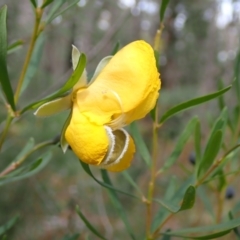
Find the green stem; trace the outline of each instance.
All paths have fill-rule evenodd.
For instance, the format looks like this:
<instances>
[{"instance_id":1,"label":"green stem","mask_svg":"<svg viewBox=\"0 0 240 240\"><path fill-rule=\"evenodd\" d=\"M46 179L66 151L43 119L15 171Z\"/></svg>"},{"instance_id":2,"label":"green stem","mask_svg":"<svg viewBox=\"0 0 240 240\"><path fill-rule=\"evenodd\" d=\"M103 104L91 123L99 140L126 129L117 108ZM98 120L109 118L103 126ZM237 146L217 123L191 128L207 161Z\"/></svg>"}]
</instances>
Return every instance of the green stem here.
<instances>
[{"instance_id":1,"label":"green stem","mask_svg":"<svg viewBox=\"0 0 240 240\"><path fill-rule=\"evenodd\" d=\"M19 79L16 90L14 98L15 98L15 104L17 104L19 97L22 85L24 81L24 79L33 51L37 38L38 37L41 30L42 29L39 29L40 24L43 11L41 8L37 8L36 10L35 8L35 23L33 33L31 39L30 45L25 59L21 73ZM10 113L9 112L6 121L6 123L0 138L0 151L1 149L7 135L9 128L14 117L13 118L13 114Z\"/></svg>"},{"instance_id":2,"label":"green stem","mask_svg":"<svg viewBox=\"0 0 240 240\"><path fill-rule=\"evenodd\" d=\"M55 144L55 141L54 140L50 140L48 141L43 142L39 144L38 144L27 153L21 158L18 161L14 162L11 164L4 170L0 173L0 177L2 177L13 171L19 167L32 153L38 150L47 146Z\"/></svg>"},{"instance_id":3,"label":"green stem","mask_svg":"<svg viewBox=\"0 0 240 240\"><path fill-rule=\"evenodd\" d=\"M9 112L6 120L6 123L0 138L0 151L1 149L7 134L10 126L13 119L13 118Z\"/></svg>"},{"instance_id":4,"label":"green stem","mask_svg":"<svg viewBox=\"0 0 240 240\"><path fill-rule=\"evenodd\" d=\"M235 145L233 148L232 148L227 151L224 155L224 156L219 159L216 161L215 162L208 170L204 175L204 176L197 181L195 185L195 189L196 188L203 183L212 172L223 162L230 153L239 147L240 147L240 144Z\"/></svg>"},{"instance_id":5,"label":"green stem","mask_svg":"<svg viewBox=\"0 0 240 240\"><path fill-rule=\"evenodd\" d=\"M39 35L39 28L43 11L41 8L36 8L35 11L35 21L34 28L31 39L29 48L25 59L21 73L19 78L18 83L15 94L15 103L17 104L19 97L21 89L27 70L29 64L33 51L36 41Z\"/></svg>"},{"instance_id":6,"label":"green stem","mask_svg":"<svg viewBox=\"0 0 240 240\"><path fill-rule=\"evenodd\" d=\"M158 109L156 106L155 120L153 126L153 140L152 159L151 174L151 178L149 183L148 192L148 197L146 203L147 210L146 227L147 240L151 240L154 238L152 237L150 229L151 229L152 213L153 207L152 205L153 201L155 184L156 176L156 168L158 153Z\"/></svg>"}]
</instances>

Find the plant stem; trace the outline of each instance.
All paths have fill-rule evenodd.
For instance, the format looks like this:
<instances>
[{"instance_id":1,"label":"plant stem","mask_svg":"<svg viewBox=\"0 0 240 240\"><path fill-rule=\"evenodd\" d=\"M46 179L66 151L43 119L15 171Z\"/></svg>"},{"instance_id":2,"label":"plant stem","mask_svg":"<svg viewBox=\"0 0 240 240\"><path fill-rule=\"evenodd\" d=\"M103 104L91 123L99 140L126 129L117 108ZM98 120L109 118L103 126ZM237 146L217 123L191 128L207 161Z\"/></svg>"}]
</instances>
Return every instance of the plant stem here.
<instances>
[{"instance_id":1,"label":"plant stem","mask_svg":"<svg viewBox=\"0 0 240 240\"><path fill-rule=\"evenodd\" d=\"M35 8L35 21L33 33L31 39L30 45L24 62L23 66L18 82L14 98L15 100L15 104L17 104L19 97L22 85L24 81L24 77L25 77L28 66L30 61L37 38L41 29L39 29L40 24L43 11L41 8L37 8L36 10ZM4 142L10 126L12 121L15 116L9 112L6 121L6 123L0 138L0 151Z\"/></svg>"},{"instance_id":2,"label":"plant stem","mask_svg":"<svg viewBox=\"0 0 240 240\"><path fill-rule=\"evenodd\" d=\"M0 151L1 149L7 134L10 126L13 119L13 118L10 113L8 113L5 126L1 135L0 140Z\"/></svg>"},{"instance_id":3,"label":"plant stem","mask_svg":"<svg viewBox=\"0 0 240 240\"><path fill-rule=\"evenodd\" d=\"M55 144L56 143L52 140L48 140L50 141L41 142L43 143L38 144L34 147L22 157L17 161L12 163L4 170L0 173L0 177L2 177L13 171L19 167L27 158L28 157L34 152L38 150L47 146Z\"/></svg>"},{"instance_id":4,"label":"plant stem","mask_svg":"<svg viewBox=\"0 0 240 240\"><path fill-rule=\"evenodd\" d=\"M148 197L146 203L147 210L146 229L147 239L149 240L153 239L150 231L152 218L152 210L153 206L152 205L153 201L155 184L156 174L156 166L158 154L158 109L156 106L155 119L155 120L153 124L153 142L152 157L151 176L151 177L148 188Z\"/></svg>"},{"instance_id":5,"label":"plant stem","mask_svg":"<svg viewBox=\"0 0 240 240\"><path fill-rule=\"evenodd\" d=\"M230 153L239 147L240 147L240 144L237 144L226 152L223 157L222 157L216 161L215 162L208 170L203 176L203 177L198 180L195 184L195 188L196 188L203 183L210 174L223 162Z\"/></svg>"},{"instance_id":6,"label":"plant stem","mask_svg":"<svg viewBox=\"0 0 240 240\"><path fill-rule=\"evenodd\" d=\"M33 51L36 41L39 35L39 28L43 11L41 8L36 8L35 11L35 21L34 28L31 39L29 48L25 59L21 73L19 78L18 83L15 94L15 103L17 104L19 97L21 89L27 70L29 64Z\"/></svg>"}]
</instances>

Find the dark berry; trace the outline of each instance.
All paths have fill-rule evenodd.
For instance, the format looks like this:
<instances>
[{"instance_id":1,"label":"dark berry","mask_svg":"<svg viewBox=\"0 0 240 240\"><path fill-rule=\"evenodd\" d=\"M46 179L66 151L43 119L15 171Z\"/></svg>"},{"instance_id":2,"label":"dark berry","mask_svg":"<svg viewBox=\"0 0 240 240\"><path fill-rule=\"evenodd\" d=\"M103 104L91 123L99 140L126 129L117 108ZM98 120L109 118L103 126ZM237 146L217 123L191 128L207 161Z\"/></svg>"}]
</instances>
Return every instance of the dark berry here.
<instances>
[{"instance_id":1,"label":"dark berry","mask_svg":"<svg viewBox=\"0 0 240 240\"><path fill-rule=\"evenodd\" d=\"M188 159L191 164L194 165L195 165L196 161L196 157L195 152L191 152L189 155L189 159Z\"/></svg>"},{"instance_id":2,"label":"dark berry","mask_svg":"<svg viewBox=\"0 0 240 240\"><path fill-rule=\"evenodd\" d=\"M234 197L235 193L235 191L233 187L229 186L229 188L228 186L226 190L225 197L227 199L232 199Z\"/></svg>"}]
</instances>

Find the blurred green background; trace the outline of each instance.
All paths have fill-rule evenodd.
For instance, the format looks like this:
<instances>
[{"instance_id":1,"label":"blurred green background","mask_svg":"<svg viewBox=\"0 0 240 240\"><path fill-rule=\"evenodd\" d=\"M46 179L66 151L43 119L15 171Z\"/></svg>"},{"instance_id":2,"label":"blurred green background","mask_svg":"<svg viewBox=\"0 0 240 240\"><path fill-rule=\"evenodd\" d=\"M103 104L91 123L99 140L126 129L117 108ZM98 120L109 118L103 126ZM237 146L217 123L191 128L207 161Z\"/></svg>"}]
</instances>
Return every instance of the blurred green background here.
<instances>
[{"instance_id":1,"label":"blurred green background","mask_svg":"<svg viewBox=\"0 0 240 240\"><path fill-rule=\"evenodd\" d=\"M240 0L174 0L169 3L165 16L161 45L161 51L159 70L161 74L162 86L159 102L160 114L170 107L182 101L217 90L217 81L221 78L226 86L233 81L234 61L239 47L240 25ZM94 182L82 169L78 160L70 150L64 155L58 146L51 147L53 155L49 164L40 172L31 178L1 186L0 203L0 226L17 213L22 217L11 233L10 239L29 240L62 239L66 234L81 233L80 239L84 239L88 235L88 231L75 212L75 205L78 204L83 212L93 224L110 239L129 239L123 225L111 204L105 190ZM134 40L143 39L152 44L156 31L159 27L159 6L161 1L153 0L81 0L77 5L55 19L46 29L38 42L38 68L32 73L31 83L21 97L19 104L21 106L43 97L57 89L66 81L71 72L71 44L75 45L87 55L87 65L88 75L91 76L98 62L112 51L118 41L122 46ZM5 167L19 152L31 136L38 142L53 138L60 133L63 124L67 116L67 112L48 118L37 118L30 112L21 117L12 127L2 150L0 166ZM0 7L6 3L8 7L8 44L19 39L24 41L23 47L8 56L9 72L13 87L15 89L33 28L34 18L33 10L29 0L0 0ZM198 115L202 125L202 138L206 139L210 124L215 120L219 113L216 100L178 115L170 120L160 129L159 160L158 164L160 167L169 155L180 132L192 116ZM168 181L173 173L181 180L186 177L186 169L192 172L193 166L188 162L193 150L193 144L191 140L185 148L177 164L159 180L156 194L160 196L165 192ZM126 197L120 196L129 215L130 223L140 240L144 233L145 209L144 205ZM190 210L188 219L184 219L185 212L169 223L168 227L188 226L211 222L207 214L198 215L203 207L199 202L198 209ZM145 190L149 174L140 156L136 154L134 163L129 170L133 178ZM148 117L139 123L148 145L151 150L151 121ZM110 174L116 185L129 191L133 191L120 174ZM0 118L1 122L5 119L6 113L4 102L0 102ZM236 99L228 92L225 96L229 109ZM227 202L229 208L237 202L237 197ZM39 153L31 156L29 160L38 158ZM233 186L237 188L237 182L233 182ZM97 177L99 172L93 169ZM71 1L65 3L66 7Z\"/></svg>"}]
</instances>

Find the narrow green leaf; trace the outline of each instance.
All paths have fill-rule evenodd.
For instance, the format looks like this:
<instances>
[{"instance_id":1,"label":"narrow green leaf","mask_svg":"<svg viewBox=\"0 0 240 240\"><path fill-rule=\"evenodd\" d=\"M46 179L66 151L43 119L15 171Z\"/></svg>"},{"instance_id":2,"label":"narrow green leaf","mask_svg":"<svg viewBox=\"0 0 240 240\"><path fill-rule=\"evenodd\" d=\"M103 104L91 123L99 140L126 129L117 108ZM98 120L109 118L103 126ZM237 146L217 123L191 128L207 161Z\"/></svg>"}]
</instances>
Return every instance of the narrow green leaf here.
<instances>
[{"instance_id":1,"label":"narrow green leaf","mask_svg":"<svg viewBox=\"0 0 240 240\"><path fill-rule=\"evenodd\" d=\"M37 5L36 0L30 0L30 1L35 9L36 7L37 9Z\"/></svg>"},{"instance_id":2,"label":"narrow green leaf","mask_svg":"<svg viewBox=\"0 0 240 240\"><path fill-rule=\"evenodd\" d=\"M66 141L65 134L66 130L70 123L72 115L72 111L71 111L63 126L61 133L60 141L60 145L62 149L63 152L65 153L67 150L68 146L68 142Z\"/></svg>"},{"instance_id":3,"label":"narrow green leaf","mask_svg":"<svg viewBox=\"0 0 240 240\"><path fill-rule=\"evenodd\" d=\"M223 169L220 169L216 174L215 176L219 177L218 178L218 184L217 188L220 193L224 188L226 186L227 182L225 175L223 171Z\"/></svg>"},{"instance_id":4,"label":"narrow green leaf","mask_svg":"<svg viewBox=\"0 0 240 240\"><path fill-rule=\"evenodd\" d=\"M173 213L175 213L192 208L195 202L195 188L193 186L189 186L186 191L182 200L181 203L180 207L172 204L168 201L161 200L157 199L154 199L154 201L159 203L160 204L169 211Z\"/></svg>"},{"instance_id":5,"label":"narrow green leaf","mask_svg":"<svg viewBox=\"0 0 240 240\"><path fill-rule=\"evenodd\" d=\"M158 105L158 100L157 100L155 105L154 108L150 111L150 115L153 121L155 121L156 116L156 112Z\"/></svg>"},{"instance_id":6,"label":"narrow green leaf","mask_svg":"<svg viewBox=\"0 0 240 240\"><path fill-rule=\"evenodd\" d=\"M235 85L234 89L235 89L238 100L239 103L240 101L240 47L239 49L235 59L234 77L235 78L234 85Z\"/></svg>"},{"instance_id":7,"label":"narrow green leaf","mask_svg":"<svg viewBox=\"0 0 240 240\"><path fill-rule=\"evenodd\" d=\"M222 109L226 106L225 105L224 97L221 95L220 97L219 95L218 102L220 110L224 110ZM218 82L218 89L219 91L224 88L223 80L221 79L219 79Z\"/></svg>"},{"instance_id":8,"label":"narrow green leaf","mask_svg":"<svg viewBox=\"0 0 240 240\"><path fill-rule=\"evenodd\" d=\"M81 54L78 64L75 70L71 76L61 89L44 99L38 101L31 104L27 106L23 109L21 110L21 114L22 114L28 110L33 109L34 109L47 102L62 96L71 89L72 89L75 84L77 83L81 76L85 68L86 62L86 56L83 54Z\"/></svg>"},{"instance_id":9,"label":"narrow green leaf","mask_svg":"<svg viewBox=\"0 0 240 240\"><path fill-rule=\"evenodd\" d=\"M51 8L46 19L46 24L50 23L55 17L54 16L56 13L60 8L66 1L67 0L58 0L53 3Z\"/></svg>"},{"instance_id":10,"label":"narrow green leaf","mask_svg":"<svg viewBox=\"0 0 240 240\"><path fill-rule=\"evenodd\" d=\"M6 99L9 104L14 111L16 110L15 106L14 97L13 91L11 86L7 68L6 60L7 52L7 30L6 23L7 11L7 7L5 4L0 10L0 57L0 82Z\"/></svg>"},{"instance_id":11,"label":"narrow green leaf","mask_svg":"<svg viewBox=\"0 0 240 240\"><path fill-rule=\"evenodd\" d=\"M215 221L215 217L214 208L209 198L208 192L207 194L204 187L206 186L199 186L197 189L197 194L203 203L207 213L211 216L213 221Z\"/></svg>"},{"instance_id":12,"label":"narrow green leaf","mask_svg":"<svg viewBox=\"0 0 240 240\"><path fill-rule=\"evenodd\" d=\"M169 214L170 211L167 208L161 207L156 214L155 214L153 223L151 227L152 232L154 232L161 223L166 219ZM176 185L176 177L174 176L172 176L167 187L163 197L163 201L166 202L170 203L172 202L171 200L173 196L176 191L177 186Z\"/></svg>"},{"instance_id":13,"label":"narrow green leaf","mask_svg":"<svg viewBox=\"0 0 240 240\"><path fill-rule=\"evenodd\" d=\"M173 212L179 210L179 203L181 203L184 196L186 192L190 185L194 184L195 179L193 175L186 180L184 182L178 190L176 190L176 187L174 182L170 182L169 188L172 188L168 190L167 190L166 194L165 194L162 202L165 206L165 208L160 208L160 209L157 213L154 219L152 227L152 230L155 231L158 227L161 224L166 220L171 213L173 210Z\"/></svg>"},{"instance_id":14,"label":"narrow green leaf","mask_svg":"<svg viewBox=\"0 0 240 240\"><path fill-rule=\"evenodd\" d=\"M227 110L228 109L224 108L220 116L215 122L211 130L203 156L197 170L198 172L197 174L198 178L202 176L208 169L211 166L215 159L221 147L223 134L225 130L226 125L228 116L227 114Z\"/></svg>"},{"instance_id":15,"label":"narrow green leaf","mask_svg":"<svg viewBox=\"0 0 240 240\"><path fill-rule=\"evenodd\" d=\"M160 21L161 23L164 17L165 11L169 2L169 0L162 0L160 11Z\"/></svg>"},{"instance_id":16,"label":"narrow green leaf","mask_svg":"<svg viewBox=\"0 0 240 240\"><path fill-rule=\"evenodd\" d=\"M190 100L182 103L178 105L177 105L169 110L165 113L163 115L160 120L160 124L167 120L167 119L171 117L177 113L187 109L194 106L198 105L211 100L218 97L228 91L232 86L231 85L221 90L208 95L207 95L193 99Z\"/></svg>"},{"instance_id":17,"label":"narrow green leaf","mask_svg":"<svg viewBox=\"0 0 240 240\"><path fill-rule=\"evenodd\" d=\"M162 234L165 235L169 235L177 237L180 237L186 239L207 239L205 240L212 239L216 239L225 235L229 233L230 233L231 230L226 230L228 231L222 231L217 233L204 235L205 236L197 236L199 237L188 235L190 236L186 235L182 235L173 233L175 232L170 232L170 234L164 233Z\"/></svg>"},{"instance_id":18,"label":"narrow green leaf","mask_svg":"<svg viewBox=\"0 0 240 240\"><path fill-rule=\"evenodd\" d=\"M210 226L198 227L182 229L166 233L162 233L160 234L167 235L177 236L181 237L195 239L212 239L225 235L231 231L233 229L239 226L240 226L240 218L235 218L235 219L225 222L215 225ZM209 232L208 235L202 235L203 233L207 233L205 232ZM200 235L201 236L196 236L196 235Z\"/></svg>"},{"instance_id":19,"label":"narrow green leaf","mask_svg":"<svg viewBox=\"0 0 240 240\"><path fill-rule=\"evenodd\" d=\"M200 162L201 156L201 127L199 119L196 123L195 128L195 135L194 139L195 147L196 160L196 164L197 166Z\"/></svg>"},{"instance_id":20,"label":"narrow green leaf","mask_svg":"<svg viewBox=\"0 0 240 240\"><path fill-rule=\"evenodd\" d=\"M199 118L195 117L194 118L190 120L183 132L178 139L175 145L175 147L169 158L166 160L163 166L160 170L160 172L163 172L170 168L177 160L181 153L186 143L194 131L197 121L198 123L198 119Z\"/></svg>"},{"instance_id":21,"label":"narrow green leaf","mask_svg":"<svg viewBox=\"0 0 240 240\"><path fill-rule=\"evenodd\" d=\"M141 190L140 188L135 182L126 170L120 173L124 176L124 177L130 184L131 186L135 188L135 189L141 196L143 195Z\"/></svg>"},{"instance_id":22,"label":"narrow green leaf","mask_svg":"<svg viewBox=\"0 0 240 240\"><path fill-rule=\"evenodd\" d=\"M7 52L7 54L10 54L14 52L18 49L21 48L24 43L24 41L22 40L18 40L12 43L13 44L8 45Z\"/></svg>"},{"instance_id":23,"label":"narrow green leaf","mask_svg":"<svg viewBox=\"0 0 240 240\"><path fill-rule=\"evenodd\" d=\"M79 216L83 221L88 229L97 236L101 239L102 239L106 240L106 238L101 235L92 225L83 214L80 210L79 206L77 206L76 209L76 211Z\"/></svg>"},{"instance_id":24,"label":"narrow green leaf","mask_svg":"<svg viewBox=\"0 0 240 240\"><path fill-rule=\"evenodd\" d=\"M79 233L76 233L76 234L63 236L65 237L61 240L78 240L80 236L80 234Z\"/></svg>"},{"instance_id":25,"label":"narrow green leaf","mask_svg":"<svg viewBox=\"0 0 240 240\"><path fill-rule=\"evenodd\" d=\"M133 240L135 239L135 237L133 233L128 220L124 209L118 197L116 192L114 190L110 189L108 189L110 197L114 206L118 211L118 213L122 220L124 224L126 229L128 232L130 236ZM106 170L101 169L101 172L102 178L105 184L113 186Z\"/></svg>"},{"instance_id":26,"label":"narrow green leaf","mask_svg":"<svg viewBox=\"0 0 240 240\"><path fill-rule=\"evenodd\" d=\"M27 152L28 152L34 147L35 143L34 138L30 138L26 144L20 152L21 153L17 153L19 154L14 158L13 162L15 162L22 158L23 156L27 154Z\"/></svg>"},{"instance_id":27,"label":"narrow green leaf","mask_svg":"<svg viewBox=\"0 0 240 240\"><path fill-rule=\"evenodd\" d=\"M185 193L184 196L181 206L179 210L180 211L186 210L192 208L194 206L195 200L196 191L194 187L193 186L189 186L189 187Z\"/></svg>"},{"instance_id":28,"label":"narrow green leaf","mask_svg":"<svg viewBox=\"0 0 240 240\"><path fill-rule=\"evenodd\" d=\"M151 156L147 147L143 139L141 134L140 133L136 122L134 122L130 124L130 131L136 145L137 150L140 154L147 165L148 166L152 165L151 164Z\"/></svg>"},{"instance_id":29,"label":"narrow green leaf","mask_svg":"<svg viewBox=\"0 0 240 240\"><path fill-rule=\"evenodd\" d=\"M54 1L55 0L48 0L44 1L44 2L41 7L43 9Z\"/></svg>"},{"instance_id":30,"label":"narrow green leaf","mask_svg":"<svg viewBox=\"0 0 240 240\"><path fill-rule=\"evenodd\" d=\"M38 38L34 48L33 53L31 57L30 63L29 63L26 74L24 80L21 90L21 94L26 90L32 79L33 79L36 72L39 68L39 66L41 58L43 52L44 42L46 38L47 37L43 34L39 37Z\"/></svg>"},{"instance_id":31,"label":"narrow green leaf","mask_svg":"<svg viewBox=\"0 0 240 240\"><path fill-rule=\"evenodd\" d=\"M18 214L17 216L16 216L11 219L5 224L1 226L0 227L0 236L4 234L15 225L15 224L19 218Z\"/></svg>"},{"instance_id":32,"label":"narrow green leaf","mask_svg":"<svg viewBox=\"0 0 240 240\"><path fill-rule=\"evenodd\" d=\"M131 194L118 189L117 189L111 185L105 184L107 183L102 182L95 178L90 169L88 164L85 163L80 160L80 164L81 164L85 172L94 179L97 183L106 188L111 189L115 191L123 194L134 198L137 199L142 200L137 197Z\"/></svg>"},{"instance_id":33,"label":"narrow green leaf","mask_svg":"<svg viewBox=\"0 0 240 240\"><path fill-rule=\"evenodd\" d=\"M4 185L11 182L17 181L30 177L34 175L44 168L50 160L52 155L51 152L47 152L47 153L42 156L42 157L38 159L34 162L28 165L18 169L17 170L18 175L14 176L11 176L11 175L0 179L0 186Z\"/></svg>"},{"instance_id":34,"label":"narrow green leaf","mask_svg":"<svg viewBox=\"0 0 240 240\"><path fill-rule=\"evenodd\" d=\"M120 42L118 40L114 47L111 54L112 56L116 54L119 50L120 46Z\"/></svg>"},{"instance_id":35,"label":"narrow green leaf","mask_svg":"<svg viewBox=\"0 0 240 240\"><path fill-rule=\"evenodd\" d=\"M220 130L219 130L213 134L208 143L206 148L202 159L199 166L198 173L198 178L201 178L204 173L208 170L213 163L221 147L223 132Z\"/></svg>"},{"instance_id":36,"label":"narrow green leaf","mask_svg":"<svg viewBox=\"0 0 240 240\"><path fill-rule=\"evenodd\" d=\"M238 240L240 240L240 233L238 229L239 228L234 228L233 230ZM234 219L234 217L231 211L230 211L228 215L229 215L229 219L232 220Z\"/></svg>"},{"instance_id":37,"label":"narrow green leaf","mask_svg":"<svg viewBox=\"0 0 240 240\"><path fill-rule=\"evenodd\" d=\"M53 16L51 21L60 15L62 15L71 8L77 4L80 0L77 0L73 1L70 5L69 3L68 7L64 8L64 9L57 13Z\"/></svg>"}]
</instances>

